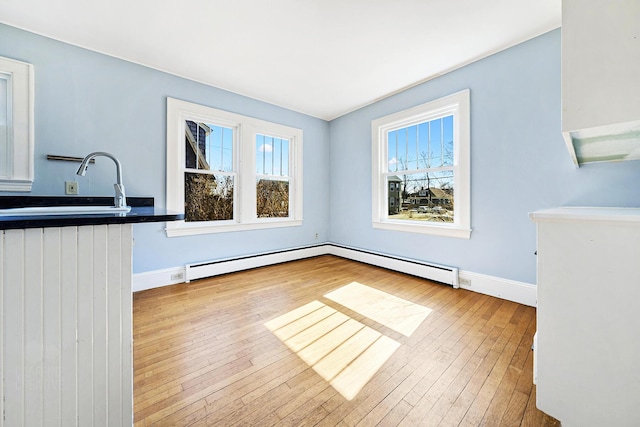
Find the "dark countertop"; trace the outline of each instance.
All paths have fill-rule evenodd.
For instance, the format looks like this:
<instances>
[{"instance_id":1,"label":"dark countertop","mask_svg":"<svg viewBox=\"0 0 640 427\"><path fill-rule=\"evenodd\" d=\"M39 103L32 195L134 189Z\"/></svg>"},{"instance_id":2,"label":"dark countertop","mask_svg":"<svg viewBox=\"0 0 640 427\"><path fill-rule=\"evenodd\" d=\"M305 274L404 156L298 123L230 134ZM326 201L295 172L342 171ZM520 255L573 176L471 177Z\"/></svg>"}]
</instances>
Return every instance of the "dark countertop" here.
<instances>
[{"instance_id":1,"label":"dark countertop","mask_svg":"<svg viewBox=\"0 0 640 427\"><path fill-rule=\"evenodd\" d=\"M132 207L130 212L121 214L110 213L102 214L51 215L17 216L0 216L0 229L19 229L109 224L139 223L175 221L185 219L183 214L168 211L163 208L154 207L154 197L127 197L127 205ZM97 206L113 204L113 197L47 196L0 196L0 209L34 206L66 206L89 205Z\"/></svg>"}]
</instances>

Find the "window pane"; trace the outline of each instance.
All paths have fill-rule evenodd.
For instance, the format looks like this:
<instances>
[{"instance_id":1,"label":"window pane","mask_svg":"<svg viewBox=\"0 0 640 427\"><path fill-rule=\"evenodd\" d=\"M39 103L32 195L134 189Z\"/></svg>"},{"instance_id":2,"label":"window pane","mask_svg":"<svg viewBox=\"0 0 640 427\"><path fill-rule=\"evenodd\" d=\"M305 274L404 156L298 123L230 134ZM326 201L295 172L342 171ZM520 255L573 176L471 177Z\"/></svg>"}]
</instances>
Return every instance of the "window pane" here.
<instances>
[{"instance_id":1,"label":"window pane","mask_svg":"<svg viewBox=\"0 0 640 427\"><path fill-rule=\"evenodd\" d=\"M218 133L223 133L220 138L221 150L220 159L219 163L213 159L209 162L212 167L212 170L217 170L227 172L233 171L233 129L224 127L215 126L211 129L213 130L212 135L214 142ZM217 152L214 148L211 152L217 160Z\"/></svg>"},{"instance_id":2,"label":"window pane","mask_svg":"<svg viewBox=\"0 0 640 427\"><path fill-rule=\"evenodd\" d=\"M402 196L401 189L401 185L402 179L397 176L390 176L387 178L388 182L387 189L388 187L388 215L392 215L396 214L400 212Z\"/></svg>"},{"instance_id":3,"label":"window pane","mask_svg":"<svg viewBox=\"0 0 640 427\"><path fill-rule=\"evenodd\" d=\"M429 122L425 122L418 125L418 149L419 163L418 167L422 169L429 168L429 129Z\"/></svg>"},{"instance_id":4,"label":"window pane","mask_svg":"<svg viewBox=\"0 0 640 427\"><path fill-rule=\"evenodd\" d=\"M388 213L389 218L402 220L436 222L453 222L454 217L453 170L445 170L436 172L409 174L398 176L388 177L389 182L400 180L401 187L406 186L406 191L389 192L387 196L389 208ZM399 198L402 200L400 204L395 201ZM394 206L390 205L393 197Z\"/></svg>"},{"instance_id":5,"label":"window pane","mask_svg":"<svg viewBox=\"0 0 640 427\"><path fill-rule=\"evenodd\" d=\"M289 172L289 140L257 134L256 137L256 173L260 175L288 176Z\"/></svg>"},{"instance_id":6,"label":"window pane","mask_svg":"<svg viewBox=\"0 0 640 427\"><path fill-rule=\"evenodd\" d=\"M406 170L413 170L417 169L418 161L417 144L418 130L418 126L412 126L405 128L406 142L406 152L405 156L406 162Z\"/></svg>"},{"instance_id":7,"label":"window pane","mask_svg":"<svg viewBox=\"0 0 640 427\"><path fill-rule=\"evenodd\" d=\"M256 201L257 213L258 218L289 217L289 182L280 180L258 179L256 189L257 197Z\"/></svg>"},{"instance_id":8,"label":"window pane","mask_svg":"<svg viewBox=\"0 0 640 427\"><path fill-rule=\"evenodd\" d=\"M428 122L428 135L427 154L422 156L423 167L433 168L453 165L453 116L448 116Z\"/></svg>"},{"instance_id":9,"label":"window pane","mask_svg":"<svg viewBox=\"0 0 640 427\"><path fill-rule=\"evenodd\" d=\"M441 123L441 119L437 119L429 122L429 147L428 166L426 167L432 168L439 167L443 165L442 158L442 137L441 133L442 129Z\"/></svg>"},{"instance_id":10,"label":"window pane","mask_svg":"<svg viewBox=\"0 0 640 427\"><path fill-rule=\"evenodd\" d=\"M388 153L388 172L407 171L420 169L435 168L453 165L453 115L429 121L388 132L387 137Z\"/></svg>"},{"instance_id":11,"label":"window pane","mask_svg":"<svg viewBox=\"0 0 640 427\"><path fill-rule=\"evenodd\" d=\"M448 116L442 119L443 139L443 165L448 166L452 166L453 164L453 116Z\"/></svg>"},{"instance_id":12,"label":"window pane","mask_svg":"<svg viewBox=\"0 0 640 427\"><path fill-rule=\"evenodd\" d=\"M186 121L185 126L185 167L193 169L210 170L229 172L233 172L233 129L225 127L191 121Z\"/></svg>"},{"instance_id":13,"label":"window pane","mask_svg":"<svg viewBox=\"0 0 640 427\"><path fill-rule=\"evenodd\" d=\"M396 161L396 170L407 170L406 155L406 141L407 137L405 128L395 132L396 136L396 151L395 155Z\"/></svg>"},{"instance_id":14,"label":"window pane","mask_svg":"<svg viewBox=\"0 0 640 427\"><path fill-rule=\"evenodd\" d=\"M233 176L227 175L218 175L194 173L185 172L185 219L187 222L198 221L232 220L234 208L234 180Z\"/></svg>"},{"instance_id":15,"label":"window pane","mask_svg":"<svg viewBox=\"0 0 640 427\"><path fill-rule=\"evenodd\" d=\"M398 170L397 151L397 131L392 131L387 133L387 163L389 172L395 172Z\"/></svg>"},{"instance_id":16,"label":"window pane","mask_svg":"<svg viewBox=\"0 0 640 427\"><path fill-rule=\"evenodd\" d=\"M387 136L388 146L387 150L388 156L388 171L393 172L405 170L415 167L415 143L416 130L414 126L413 129L408 128L404 128L397 130L388 132Z\"/></svg>"}]
</instances>

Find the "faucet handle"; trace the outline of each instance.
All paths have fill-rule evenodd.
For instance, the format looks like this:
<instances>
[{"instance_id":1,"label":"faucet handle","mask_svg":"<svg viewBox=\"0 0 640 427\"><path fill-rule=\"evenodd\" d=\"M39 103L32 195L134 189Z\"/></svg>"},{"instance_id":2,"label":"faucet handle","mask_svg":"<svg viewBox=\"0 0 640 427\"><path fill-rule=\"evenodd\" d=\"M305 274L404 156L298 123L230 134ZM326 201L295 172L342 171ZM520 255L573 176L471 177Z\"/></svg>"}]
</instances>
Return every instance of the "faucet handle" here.
<instances>
[{"instance_id":1,"label":"faucet handle","mask_svg":"<svg viewBox=\"0 0 640 427\"><path fill-rule=\"evenodd\" d=\"M127 202L126 199L125 188L123 184L116 184L118 183L114 184L115 194L114 201L115 207L125 207Z\"/></svg>"}]
</instances>

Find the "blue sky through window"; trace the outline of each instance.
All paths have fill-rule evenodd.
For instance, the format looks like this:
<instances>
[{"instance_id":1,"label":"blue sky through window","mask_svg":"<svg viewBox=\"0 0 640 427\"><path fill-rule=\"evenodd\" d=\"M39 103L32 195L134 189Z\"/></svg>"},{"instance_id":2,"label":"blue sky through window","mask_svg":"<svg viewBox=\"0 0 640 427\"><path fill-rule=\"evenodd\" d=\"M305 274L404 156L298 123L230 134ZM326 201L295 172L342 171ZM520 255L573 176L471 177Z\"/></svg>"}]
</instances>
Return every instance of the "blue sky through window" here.
<instances>
[{"instance_id":1,"label":"blue sky through window","mask_svg":"<svg viewBox=\"0 0 640 427\"><path fill-rule=\"evenodd\" d=\"M289 176L289 140L260 134L256 135L256 172L258 175Z\"/></svg>"},{"instance_id":2,"label":"blue sky through window","mask_svg":"<svg viewBox=\"0 0 640 427\"><path fill-rule=\"evenodd\" d=\"M227 172L233 172L233 129L231 128L214 125L207 125L210 127L211 131L207 138L206 157L207 162L212 170Z\"/></svg>"},{"instance_id":3,"label":"blue sky through window","mask_svg":"<svg viewBox=\"0 0 640 427\"><path fill-rule=\"evenodd\" d=\"M453 115L440 118L388 132L388 171L391 172L427 169L453 165Z\"/></svg>"}]
</instances>

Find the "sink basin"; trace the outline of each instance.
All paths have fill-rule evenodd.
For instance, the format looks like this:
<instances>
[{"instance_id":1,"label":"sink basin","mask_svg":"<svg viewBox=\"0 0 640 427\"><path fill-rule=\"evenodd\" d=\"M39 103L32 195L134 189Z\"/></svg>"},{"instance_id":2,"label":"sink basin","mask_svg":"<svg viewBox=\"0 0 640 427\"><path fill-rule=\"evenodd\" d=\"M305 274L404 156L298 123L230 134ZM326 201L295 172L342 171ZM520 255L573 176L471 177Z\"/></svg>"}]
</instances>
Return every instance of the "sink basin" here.
<instances>
[{"instance_id":1,"label":"sink basin","mask_svg":"<svg viewBox=\"0 0 640 427\"><path fill-rule=\"evenodd\" d=\"M57 206L35 207L10 208L6 209L0 209L0 216L24 216L47 215L71 215L94 214L120 214L129 212L132 208L128 206L117 208L113 206L92 206L85 205L81 206Z\"/></svg>"}]
</instances>

